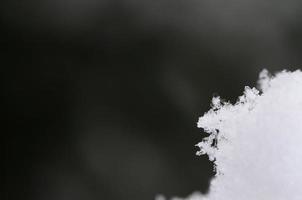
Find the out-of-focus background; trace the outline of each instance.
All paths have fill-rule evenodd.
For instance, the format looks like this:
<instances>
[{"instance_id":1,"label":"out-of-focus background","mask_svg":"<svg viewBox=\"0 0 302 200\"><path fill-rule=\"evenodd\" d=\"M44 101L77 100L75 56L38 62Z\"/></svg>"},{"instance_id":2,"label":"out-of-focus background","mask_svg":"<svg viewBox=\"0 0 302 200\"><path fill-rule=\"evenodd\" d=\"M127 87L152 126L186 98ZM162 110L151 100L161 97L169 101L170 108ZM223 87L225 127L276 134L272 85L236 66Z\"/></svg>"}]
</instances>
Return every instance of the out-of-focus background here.
<instances>
[{"instance_id":1,"label":"out-of-focus background","mask_svg":"<svg viewBox=\"0 0 302 200\"><path fill-rule=\"evenodd\" d=\"M5 113L7 130L2 132L5 138L5 171L6 199L57 200L114 200L127 199L132 200L153 199L156 194L185 196L196 190L206 193L213 173L213 167L206 156L194 156L197 149L194 145L206 135L196 127L197 118L210 108L210 100L213 95L219 95L234 102L246 85L255 86L259 72L264 68L274 72L284 69L293 70L301 67L302 37L302 2L298 0L283 1L243 0L164 0L160 1L146 0L4 0L1 4L1 66L4 88L2 96L5 102Z\"/></svg>"}]
</instances>

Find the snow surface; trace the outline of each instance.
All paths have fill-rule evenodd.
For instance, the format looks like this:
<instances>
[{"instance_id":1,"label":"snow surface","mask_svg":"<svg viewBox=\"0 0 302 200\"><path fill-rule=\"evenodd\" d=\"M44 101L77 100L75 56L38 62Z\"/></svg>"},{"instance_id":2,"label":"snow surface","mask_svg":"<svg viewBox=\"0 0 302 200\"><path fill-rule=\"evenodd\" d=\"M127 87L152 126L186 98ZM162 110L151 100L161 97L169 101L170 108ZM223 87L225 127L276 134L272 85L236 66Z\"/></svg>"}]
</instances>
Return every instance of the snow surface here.
<instances>
[{"instance_id":1,"label":"snow surface","mask_svg":"<svg viewBox=\"0 0 302 200\"><path fill-rule=\"evenodd\" d=\"M271 77L265 69L260 73L259 80L259 89L246 87L243 94L234 105L226 102L222 102L218 96L212 99L212 108L203 116L199 118L198 127L202 128L211 135L196 145L201 148L197 155L207 154L210 160L214 162L216 174L211 183L209 195L195 193L184 199L189 200L302 200L302 73L300 70L293 72L282 71ZM178 200L183 199L174 197L173 200Z\"/></svg>"}]
</instances>

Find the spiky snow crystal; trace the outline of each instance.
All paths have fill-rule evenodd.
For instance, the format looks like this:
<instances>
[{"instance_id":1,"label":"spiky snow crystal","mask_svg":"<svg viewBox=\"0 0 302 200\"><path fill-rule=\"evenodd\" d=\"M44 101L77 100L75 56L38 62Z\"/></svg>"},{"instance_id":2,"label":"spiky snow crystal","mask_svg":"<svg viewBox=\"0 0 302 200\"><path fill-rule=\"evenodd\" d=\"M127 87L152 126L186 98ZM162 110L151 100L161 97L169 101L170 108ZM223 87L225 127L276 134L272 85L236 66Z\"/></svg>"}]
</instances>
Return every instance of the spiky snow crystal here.
<instances>
[{"instance_id":1,"label":"spiky snow crystal","mask_svg":"<svg viewBox=\"0 0 302 200\"><path fill-rule=\"evenodd\" d=\"M298 70L299 71L291 72L283 71L270 78L266 70L261 73L259 82L260 90L253 88L246 87L244 93L234 105L223 102L217 97L212 99L212 109L199 119L198 125L211 135L198 144L201 150L197 154L207 154L214 163L216 172L215 176L211 183L209 195L204 195L196 193L186 198L188 200L302 200L302 72Z\"/></svg>"}]
</instances>

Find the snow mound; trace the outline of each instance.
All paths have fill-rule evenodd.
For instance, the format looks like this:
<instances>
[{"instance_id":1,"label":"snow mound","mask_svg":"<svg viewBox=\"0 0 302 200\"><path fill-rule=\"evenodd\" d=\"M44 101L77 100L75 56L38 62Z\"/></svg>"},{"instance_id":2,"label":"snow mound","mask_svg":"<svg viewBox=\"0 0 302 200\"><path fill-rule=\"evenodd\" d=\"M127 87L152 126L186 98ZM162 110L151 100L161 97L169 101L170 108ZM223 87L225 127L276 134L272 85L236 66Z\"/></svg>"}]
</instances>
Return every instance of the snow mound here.
<instances>
[{"instance_id":1,"label":"snow mound","mask_svg":"<svg viewBox=\"0 0 302 200\"><path fill-rule=\"evenodd\" d=\"M212 98L212 108L203 116L199 118L198 127L211 134L196 146L201 147L197 155L207 154L210 160L214 162L216 174L211 183L209 195L194 194L186 198L188 200L302 200L302 143L302 72L299 70L292 72L283 71L272 76L265 70L260 73L259 82L259 89L246 87L243 94L234 105L221 101L219 97Z\"/></svg>"}]
</instances>

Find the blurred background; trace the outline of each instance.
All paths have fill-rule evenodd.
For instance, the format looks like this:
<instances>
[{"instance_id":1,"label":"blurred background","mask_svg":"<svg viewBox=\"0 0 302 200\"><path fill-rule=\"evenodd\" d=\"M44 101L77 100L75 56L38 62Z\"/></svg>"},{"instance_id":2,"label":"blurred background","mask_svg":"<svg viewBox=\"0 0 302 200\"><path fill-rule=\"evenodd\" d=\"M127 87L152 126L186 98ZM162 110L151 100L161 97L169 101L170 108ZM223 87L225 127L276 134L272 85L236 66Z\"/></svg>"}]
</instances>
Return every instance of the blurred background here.
<instances>
[{"instance_id":1,"label":"blurred background","mask_svg":"<svg viewBox=\"0 0 302 200\"><path fill-rule=\"evenodd\" d=\"M163 0L159 1L145 0L5 0L1 2L1 66L4 89L2 94L7 122L2 130L5 141L5 199L60 200L110 200L127 199L132 200L153 199L157 194L185 196L196 190L206 193L213 173L213 166L206 156L196 157L196 145L206 134L195 126L199 117L210 108L210 101L214 94L234 102L242 92L245 85L256 86L259 71L264 68L274 72L284 69L293 70L301 68L302 36L302 2L298 0L281 1L245 0Z\"/></svg>"}]
</instances>

